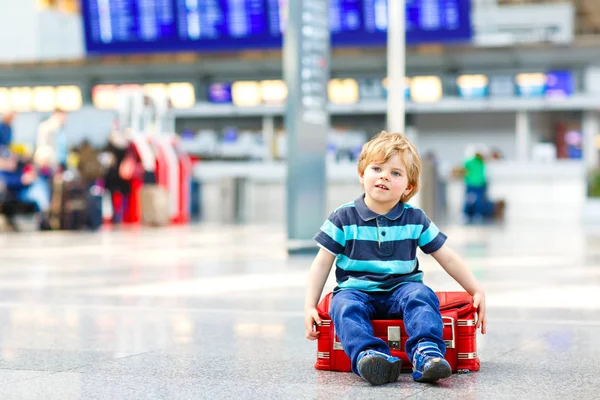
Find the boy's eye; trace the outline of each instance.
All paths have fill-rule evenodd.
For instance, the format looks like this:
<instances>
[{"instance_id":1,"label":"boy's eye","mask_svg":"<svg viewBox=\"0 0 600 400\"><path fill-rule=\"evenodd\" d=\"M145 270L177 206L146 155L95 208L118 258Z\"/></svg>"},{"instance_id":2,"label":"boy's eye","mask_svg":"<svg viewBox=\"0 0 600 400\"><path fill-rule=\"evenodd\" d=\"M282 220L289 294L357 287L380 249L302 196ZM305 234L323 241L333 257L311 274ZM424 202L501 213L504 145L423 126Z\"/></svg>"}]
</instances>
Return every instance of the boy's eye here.
<instances>
[{"instance_id":1,"label":"boy's eye","mask_svg":"<svg viewBox=\"0 0 600 400\"><path fill-rule=\"evenodd\" d=\"M395 171L391 173L393 174L391 175L396 176L400 176L400 173L396 171Z\"/></svg>"},{"instance_id":2,"label":"boy's eye","mask_svg":"<svg viewBox=\"0 0 600 400\"><path fill-rule=\"evenodd\" d=\"M374 171L378 172L382 169L380 167L376 167L376 166L372 168Z\"/></svg>"}]
</instances>

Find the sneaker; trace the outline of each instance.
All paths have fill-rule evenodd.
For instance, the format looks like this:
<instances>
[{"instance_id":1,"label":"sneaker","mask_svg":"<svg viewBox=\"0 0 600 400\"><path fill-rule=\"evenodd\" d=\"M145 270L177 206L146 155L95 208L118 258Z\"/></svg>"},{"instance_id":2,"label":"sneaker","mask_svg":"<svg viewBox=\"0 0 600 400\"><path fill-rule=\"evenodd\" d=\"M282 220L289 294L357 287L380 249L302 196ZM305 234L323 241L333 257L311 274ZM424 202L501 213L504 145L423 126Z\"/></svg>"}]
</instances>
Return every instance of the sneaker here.
<instances>
[{"instance_id":1,"label":"sneaker","mask_svg":"<svg viewBox=\"0 0 600 400\"><path fill-rule=\"evenodd\" d=\"M365 380L373 385L379 385L387 383L396 382L401 371L401 359L373 350L365 350L359 354L357 366L359 374Z\"/></svg>"},{"instance_id":2,"label":"sneaker","mask_svg":"<svg viewBox=\"0 0 600 400\"><path fill-rule=\"evenodd\" d=\"M432 349L420 347L418 348L413 357L413 371L412 376L415 381L420 382L434 382L438 380L447 378L452 375L452 371L450 365L443 357L436 345Z\"/></svg>"}]
</instances>

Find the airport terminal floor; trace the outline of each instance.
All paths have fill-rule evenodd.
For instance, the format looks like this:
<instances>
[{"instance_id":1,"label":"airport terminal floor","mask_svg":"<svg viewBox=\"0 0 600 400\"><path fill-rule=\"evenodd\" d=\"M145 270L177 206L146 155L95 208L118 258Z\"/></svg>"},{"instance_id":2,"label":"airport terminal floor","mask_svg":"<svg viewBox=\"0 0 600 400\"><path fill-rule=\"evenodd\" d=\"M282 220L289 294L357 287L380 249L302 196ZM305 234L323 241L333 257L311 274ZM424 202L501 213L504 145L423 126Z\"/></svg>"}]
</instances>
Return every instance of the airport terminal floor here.
<instances>
[{"instance_id":1,"label":"airport terminal floor","mask_svg":"<svg viewBox=\"0 0 600 400\"><path fill-rule=\"evenodd\" d=\"M481 372L457 375L436 384L414 383L408 373L402 375L397 383L374 387L350 373L315 371L316 343L304 339L303 312L304 283L311 257L287 257L284 226L244 226L194 225L159 229L141 228L105 229L96 233L0 233L0 399L372 399L395 398L428 399L595 399L600 391L600 229L585 229L580 225L556 226L550 221L541 225L503 226L445 226L450 245L463 255L486 289L489 315L488 334L477 336ZM429 256L420 256L426 283L436 290L460 289ZM330 279L325 290L334 287Z\"/></svg>"}]
</instances>

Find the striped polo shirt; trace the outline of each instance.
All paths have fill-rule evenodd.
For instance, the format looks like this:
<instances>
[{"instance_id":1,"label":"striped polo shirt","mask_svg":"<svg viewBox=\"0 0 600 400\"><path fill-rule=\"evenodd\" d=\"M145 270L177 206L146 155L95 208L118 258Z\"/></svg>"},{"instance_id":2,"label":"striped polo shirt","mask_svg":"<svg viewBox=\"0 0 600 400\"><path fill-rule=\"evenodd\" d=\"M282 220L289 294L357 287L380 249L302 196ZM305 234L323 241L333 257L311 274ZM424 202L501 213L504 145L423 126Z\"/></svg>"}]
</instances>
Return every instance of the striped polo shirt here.
<instances>
[{"instance_id":1,"label":"striped polo shirt","mask_svg":"<svg viewBox=\"0 0 600 400\"><path fill-rule=\"evenodd\" d=\"M426 254L433 253L442 247L447 238L426 215L421 209L399 202L387 215L379 215L365 206L364 195L352 202L341 206L332 213L315 236L316 242L323 248L336 256L335 262L337 286L333 292L346 289L355 289L365 291L390 291L407 282L422 282L423 272L419 270L419 264L417 258L417 246Z\"/></svg>"}]
</instances>

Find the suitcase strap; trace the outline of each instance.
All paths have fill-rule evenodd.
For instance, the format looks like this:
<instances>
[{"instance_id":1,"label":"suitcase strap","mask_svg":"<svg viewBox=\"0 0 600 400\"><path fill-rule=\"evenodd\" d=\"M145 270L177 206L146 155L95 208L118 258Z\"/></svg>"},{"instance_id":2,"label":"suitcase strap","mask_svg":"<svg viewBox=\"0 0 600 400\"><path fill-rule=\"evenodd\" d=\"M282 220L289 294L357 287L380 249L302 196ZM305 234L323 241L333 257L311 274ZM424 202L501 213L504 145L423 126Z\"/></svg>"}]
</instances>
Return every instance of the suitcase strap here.
<instances>
[{"instance_id":1,"label":"suitcase strap","mask_svg":"<svg viewBox=\"0 0 600 400\"><path fill-rule=\"evenodd\" d=\"M387 331L388 345L391 350L397 350L402 351L401 345L402 341L402 335L400 326L388 326ZM447 349L454 349L456 346L456 327L455 320L453 317L442 315L443 327L449 326L451 329L451 338L444 341ZM338 340L337 335L334 331L333 348L335 350L344 350L341 344ZM331 320L322 320L322 326L331 326ZM464 321L464 322L468 323L472 320ZM460 324L463 321L459 321Z\"/></svg>"}]
</instances>

